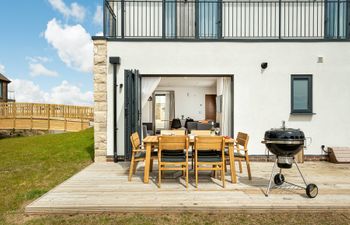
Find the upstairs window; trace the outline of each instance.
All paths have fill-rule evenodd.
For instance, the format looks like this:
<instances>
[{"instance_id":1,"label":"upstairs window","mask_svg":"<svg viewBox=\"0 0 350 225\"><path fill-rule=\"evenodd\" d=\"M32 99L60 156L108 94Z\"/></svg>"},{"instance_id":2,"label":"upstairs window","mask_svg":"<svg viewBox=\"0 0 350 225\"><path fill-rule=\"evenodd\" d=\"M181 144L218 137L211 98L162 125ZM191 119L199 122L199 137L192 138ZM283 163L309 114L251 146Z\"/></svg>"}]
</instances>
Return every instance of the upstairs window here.
<instances>
[{"instance_id":1,"label":"upstairs window","mask_svg":"<svg viewBox=\"0 0 350 225\"><path fill-rule=\"evenodd\" d=\"M312 75L292 75L291 78L291 112L292 114L303 113L313 113L312 104Z\"/></svg>"}]
</instances>

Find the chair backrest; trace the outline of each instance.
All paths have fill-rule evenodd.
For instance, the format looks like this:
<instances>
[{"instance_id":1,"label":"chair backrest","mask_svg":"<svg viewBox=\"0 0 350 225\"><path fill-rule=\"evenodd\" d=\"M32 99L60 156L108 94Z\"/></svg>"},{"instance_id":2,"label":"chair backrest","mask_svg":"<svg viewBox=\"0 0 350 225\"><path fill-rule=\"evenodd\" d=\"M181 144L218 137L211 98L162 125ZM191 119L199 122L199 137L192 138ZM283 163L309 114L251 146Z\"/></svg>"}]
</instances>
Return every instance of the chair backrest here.
<instances>
[{"instance_id":1,"label":"chair backrest","mask_svg":"<svg viewBox=\"0 0 350 225\"><path fill-rule=\"evenodd\" d=\"M196 122L190 121L192 122L187 122L187 124L186 128L189 130L197 130L197 128L198 122Z\"/></svg>"},{"instance_id":2,"label":"chair backrest","mask_svg":"<svg viewBox=\"0 0 350 225\"><path fill-rule=\"evenodd\" d=\"M178 129L182 127L181 124L181 123L180 119L176 119L178 118L174 119L171 121L171 128L174 129Z\"/></svg>"},{"instance_id":3,"label":"chair backrest","mask_svg":"<svg viewBox=\"0 0 350 225\"><path fill-rule=\"evenodd\" d=\"M200 136L201 135L211 135L211 130L193 130L192 129L191 134Z\"/></svg>"},{"instance_id":4,"label":"chair backrest","mask_svg":"<svg viewBox=\"0 0 350 225\"><path fill-rule=\"evenodd\" d=\"M220 151L224 152L225 145L225 141L224 137L220 136L198 136L196 137L195 138L195 149L199 151L210 151L214 150L216 151Z\"/></svg>"},{"instance_id":5,"label":"chair backrest","mask_svg":"<svg viewBox=\"0 0 350 225\"><path fill-rule=\"evenodd\" d=\"M132 149L135 150L140 148L141 142L140 144L140 139L138 133L139 132L137 132L133 133L130 137L130 140L132 145Z\"/></svg>"},{"instance_id":6,"label":"chair backrest","mask_svg":"<svg viewBox=\"0 0 350 225\"><path fill-rule=\"evenodd\" d=\"M161 130L160 133L162 135L185 135L185 130L180 129L178 130Z\"/></svg>"},{"instance_id":7,"label":"chair backrest","mask_svg":"<svg viewBox=\"0 0 350 225\"><path fill-rule=\"evenodd\" d=\"M197 125L197 129L200 130L210 130L212 128L212 124L206 123L198 123Z\"/></svg>"},{"instance_id":8,"label":"chair backrest","mask_svg":"<svg viewBox=\"0 0 350 225\"><path fill-rule=\"evenodd\" d=\"M158 150L159 154L162 150L172 151L173 149L174 151L179 150L184 150L188 151L188 144L189 146L188 137L186 136L159 136L158 140L159 142L158 146Z\"/></svg>"},{"instance_id":9,"label":"chair backrest","mask_svg":"<svg viewBox=\"0 0 350 225\"><path fill-rule=\"evenodd\" d=\"M249 139L249 135L245 133L241 132L238 132L236 140L236 144L237 148L239 148L243 147L243 149L247 149L247 147Z\"/></svg>"}]
</instances>

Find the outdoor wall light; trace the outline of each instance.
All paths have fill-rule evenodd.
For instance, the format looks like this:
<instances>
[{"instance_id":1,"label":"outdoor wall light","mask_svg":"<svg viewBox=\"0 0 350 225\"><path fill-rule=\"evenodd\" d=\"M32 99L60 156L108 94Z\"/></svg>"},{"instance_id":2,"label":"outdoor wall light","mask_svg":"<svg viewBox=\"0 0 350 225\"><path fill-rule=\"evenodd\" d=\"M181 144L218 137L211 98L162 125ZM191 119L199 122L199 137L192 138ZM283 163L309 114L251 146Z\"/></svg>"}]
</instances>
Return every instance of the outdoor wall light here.
<instances>
[{"instance_id":1,"label":"outdoor wall light","mask_svg":"<svg viewBox=\"0 0 350 225\"><path fill-rule=\"evenodd\" d=\"M261 68L264 69L266 69L268 67L268 63L266 62L262 62L261 64Z\"/></svg>"}]
</instances>

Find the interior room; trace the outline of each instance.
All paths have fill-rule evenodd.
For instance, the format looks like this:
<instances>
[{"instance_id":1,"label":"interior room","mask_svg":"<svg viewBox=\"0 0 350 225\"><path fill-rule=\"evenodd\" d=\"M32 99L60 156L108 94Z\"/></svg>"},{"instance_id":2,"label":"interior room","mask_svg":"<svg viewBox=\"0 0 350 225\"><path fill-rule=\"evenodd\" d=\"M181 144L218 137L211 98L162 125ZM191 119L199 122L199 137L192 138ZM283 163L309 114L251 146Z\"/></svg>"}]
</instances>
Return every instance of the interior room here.
<instances>
[{"instance_id":1,"label":"interior room","mask_svg":"<svg viewBox=\"0 0 350 225\"><path fill-rule=\"evenodd\" d=\"M209 76L164 76L160 77L153 76L151 77L142 77L142 116L143 132L147 135L159 134L166 130L184 130L186 134L194 130L209 130L225 135L230 135L231 126L231 97L232 93L231 84L231 80L225 77Z\"/></svg>"}]
</instances>

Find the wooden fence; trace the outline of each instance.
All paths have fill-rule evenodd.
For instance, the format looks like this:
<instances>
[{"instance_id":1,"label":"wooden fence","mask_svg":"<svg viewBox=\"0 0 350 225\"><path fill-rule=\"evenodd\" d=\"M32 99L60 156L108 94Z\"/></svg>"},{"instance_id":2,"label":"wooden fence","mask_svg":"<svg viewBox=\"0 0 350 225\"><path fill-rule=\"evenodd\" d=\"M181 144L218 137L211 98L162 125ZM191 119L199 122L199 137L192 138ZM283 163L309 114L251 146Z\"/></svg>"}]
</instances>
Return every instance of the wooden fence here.
<instances>
[{"instance_id":1,"label":"wooden fence","mask_svg":"<svg viewBox=\"0 0 350 225\"><path fill-rule=\"evenodd\" d=\"M79 131L88 128L93 120L93 107L87 107L66 105L48 104L26 103L0 103L0 129L28 129L41 130L64 131Z\"/></svg>"}]
</instances>

